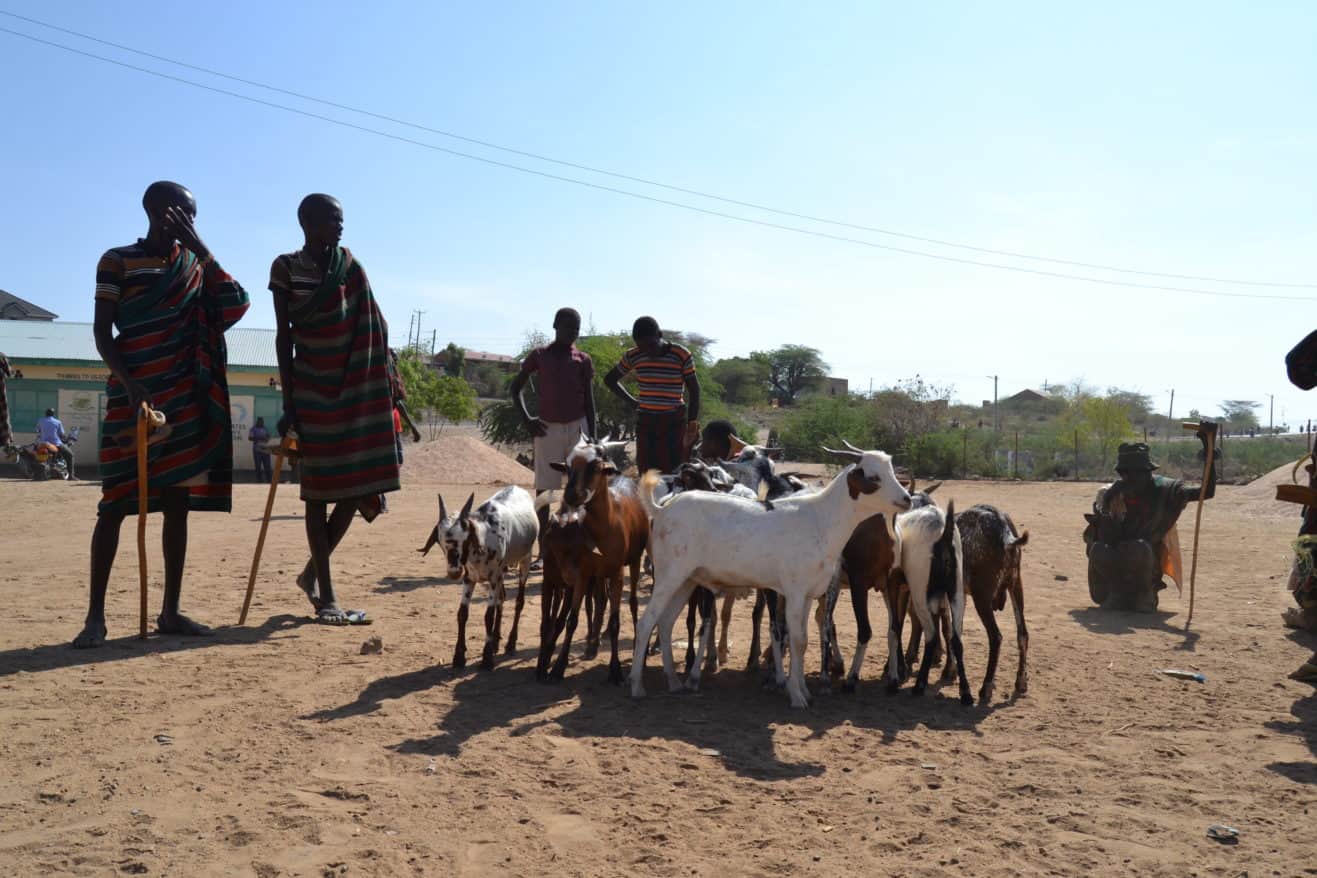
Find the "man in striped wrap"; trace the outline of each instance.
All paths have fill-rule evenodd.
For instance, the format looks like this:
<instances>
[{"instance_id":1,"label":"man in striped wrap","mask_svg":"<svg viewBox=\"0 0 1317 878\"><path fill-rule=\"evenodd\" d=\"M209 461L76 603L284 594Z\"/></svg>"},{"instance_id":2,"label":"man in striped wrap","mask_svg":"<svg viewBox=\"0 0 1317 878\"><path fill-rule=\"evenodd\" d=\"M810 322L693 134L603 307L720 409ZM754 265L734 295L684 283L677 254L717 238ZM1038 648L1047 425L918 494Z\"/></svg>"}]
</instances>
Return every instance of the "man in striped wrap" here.
<instances>
[{"instance_id":1,"label":"man in striped wrap","mask_svg":"<svg viewBox=\"0 0 1317 878\"><path fill-rule=\"evenodd\" d=\"M277 331L276 345L284 399L284 415L278 431L283 435L291 427L297 434L301 458L301 496L306 505L306 528L311 557L310 569L297 578L317 612L317 619L328 624L369 624L365 612L339 608L332 583L330 556L359 510L369 522L381 511L383 494L399 489L399 468L395 440L387 328L362 266L346 248L340 247L344 213L337 199L317 193L303 199L297 214L306 239L303 249L277 257L272 266L269 287L274 296Z\"/></svg>"},{"instance_id":2,"label":"man in striped wrap","mask_svg":"<svg viewBox=\"0 0 1317 878\"><path fill-rule=\"evenodd\" d=\"M181 615L179 605L187 545L189 510L231 512L232 440L224 333L242 317L250 304L245 290L222 270L195 230L196 201L187 189L173 182L156 182L147 189L142 202L149 219L148 235L134 244L108 250L98 263L94 333L97 349L110 370L99 456L103 493L91 545L90 604L84 629L72 643L77 648L98 647L106 642L105 595L124 517L138 511L138 485L135 428L142 402L165 414L168 424L154 434L148 447L149 511L162 512L165 595L157 629L165 634L206 635L210 629Z\"/></svg>"}]
</instances>

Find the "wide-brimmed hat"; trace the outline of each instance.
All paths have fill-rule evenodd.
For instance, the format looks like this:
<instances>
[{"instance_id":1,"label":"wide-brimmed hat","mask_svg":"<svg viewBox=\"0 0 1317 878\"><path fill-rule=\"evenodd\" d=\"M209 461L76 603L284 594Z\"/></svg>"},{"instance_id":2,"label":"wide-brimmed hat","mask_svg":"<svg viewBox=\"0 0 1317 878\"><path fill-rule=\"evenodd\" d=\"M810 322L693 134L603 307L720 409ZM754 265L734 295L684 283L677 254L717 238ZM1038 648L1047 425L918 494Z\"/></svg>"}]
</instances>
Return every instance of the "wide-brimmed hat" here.
<instances>
[{"instance_id":1,"label":"wide-brimmed hat","mask_svg":"<svg viewBox=\"0 0 1317 878\"><path fill-rule=\"evenodd\" d=\"M1116 467L1117 471L1125 470L1138 471L1152 471L1160 468L1151 460L1149 447L1146 443L1139 442L1135 443L1124 443L1119 446Z\"/></svg>"}]
</instances>

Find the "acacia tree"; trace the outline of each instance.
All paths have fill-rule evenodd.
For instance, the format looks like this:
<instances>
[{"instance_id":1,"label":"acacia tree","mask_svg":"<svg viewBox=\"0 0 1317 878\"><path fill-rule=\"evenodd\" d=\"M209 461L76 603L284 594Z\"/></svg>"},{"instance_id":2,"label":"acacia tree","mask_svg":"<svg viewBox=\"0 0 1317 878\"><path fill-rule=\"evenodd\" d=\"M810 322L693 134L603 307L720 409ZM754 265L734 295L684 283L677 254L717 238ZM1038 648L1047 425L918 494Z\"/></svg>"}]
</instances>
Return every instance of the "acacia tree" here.
<instances>
[{"instance_id":1,"label":"acacia tree","mask_svg":"<svg viewBox=\"0 0 1317 878\"><path fill-rule=\"evenodd\" d=\"M711 376L722 385L724 392L724 400L730 404L745 405L761 404L766 401L769 384L769 365L761 359L742 357L732 357L718 360L710 370Z\"/></svg>"},{"instance_id":2,"label":"acacia tree","mask_svg":"<svg viewBox=\"0 0 1317 878\"><path fill-rule=\"evenodd\" d=\"M1101 472L1106 473L1109 458L1114 454L1121 443L1132 436L1132 428L1125 405L1121 400L1107 397L1090 397L1079 403L1080 429L1086 433L1097 450L1101 463Z\"/></svg>"},{"instance_id":3,"label":"acacia tree","mask_svg":"<svg viewBox=\"0 0 1317 878\"><path fill-rule=\"evenodd\" d=\"M794 404L799 393L816 386L827 373L828 365L823 361L819 350L801 345L785 345L770 351L752 353L750 357L768 365L768 382L784 406Z\"/></svg>"},{"instance_id":4,"label":"acacia tree","mask_svg":"<svg viewBox=\"0 0 1317 878\"><path fill-rule=\"evenodd\" d=\"M1256 429L1260 426L1256 411L1262 405L1258 402L1246 400L1226 400L1221 403L1221 419L1230 425L1231 431L1240 432Z\"/></svg>"}]
</instances>

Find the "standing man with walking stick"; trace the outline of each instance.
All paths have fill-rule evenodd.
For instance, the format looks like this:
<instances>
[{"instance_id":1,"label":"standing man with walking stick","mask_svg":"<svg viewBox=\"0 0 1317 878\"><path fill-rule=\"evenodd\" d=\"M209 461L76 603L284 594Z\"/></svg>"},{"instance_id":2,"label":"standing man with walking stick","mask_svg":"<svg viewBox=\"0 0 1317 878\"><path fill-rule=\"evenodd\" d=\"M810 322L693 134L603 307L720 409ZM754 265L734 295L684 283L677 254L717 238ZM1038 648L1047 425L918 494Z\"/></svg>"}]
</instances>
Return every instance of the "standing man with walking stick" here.
<instances>
[{"instance_id":1,"label":"standing man with walking stick","mask_svg":"<svg viewBox=\"0 0 1317 878\"><path fill-rule=\"evenodd\" d=\"M193 195L178 183L158 182L147 188L142 202L149 219L147 235L135 243L107 251L98 263L94 333L97 349L110 370L99 458L103 492L91 544L90 601L84 628L72 642L75 648L100 647L106 640L105 596L124 518L139 511L139 448L137 424L144 407L163 413L166 422L146 449L146 509L163 513L165 595L157 627L162 634L207 635L210 629L182 615L179 608L188 537L189 511L231 511L233 451L224 334L248 311L248 293L220 267L193 227L197 209Z\"/></svg>"}]
</instances>

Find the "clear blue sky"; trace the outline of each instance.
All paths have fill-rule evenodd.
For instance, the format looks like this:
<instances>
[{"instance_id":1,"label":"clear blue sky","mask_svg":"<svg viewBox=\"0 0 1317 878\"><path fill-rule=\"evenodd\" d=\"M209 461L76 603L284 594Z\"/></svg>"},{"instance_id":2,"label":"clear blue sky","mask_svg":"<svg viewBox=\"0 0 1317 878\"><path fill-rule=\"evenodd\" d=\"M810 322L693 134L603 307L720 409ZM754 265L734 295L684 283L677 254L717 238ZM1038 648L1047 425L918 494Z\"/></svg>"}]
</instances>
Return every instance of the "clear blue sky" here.
<instances>
[{"instance_id":1,"label":"clear blue sky","mask_svg":"<svg viewBox=\"0 0 1317 878\"><path fill-rule=\"evenodd\" d=\"M200 65L522 149L815 215L982 246L1146 270L1317 284L1317 10L1310 4L1021 4L513 3L504 4L71 2L60 4L0 0L1 8ZM0 286L74 320L91 319L94 266L101 251L142 235L141 190L157 177L183 181L199 198L198 228L219 259L254 295L248 326L273 325L266 284L271 258L301 245L294 208L308 191L330 191L346 206L345 242L365 263L397 340L405 339L411 309L425 309L424 330L468 347L515 354L527 330L547 328L555 308L570 303L602 329L626 328L639 313L716 338L719 357L795 342L816 347L859 390L918 374L955 385L966 402L991 396L990 373L1000 374L1003 392L1074 378L1147 391L1162 408L1174 386L1178 412L1277 393L1276 418L1317 417L1317 400L1285 382L1282 354L1312 327L1313 303L1225 299L1099 286L935 261L751 226L515 173L139 74L0 34L5 124L1 137ZM0 16L0 26L421 140L562 173L555 168L181 70ZM764 219L764 214L569 171L564 173ZM1317 289L1276 290L1163 280L1165 284L1317 298ZM867 240L974 258L974 254L854 232Z\"/></svg>"}]
</instances>

